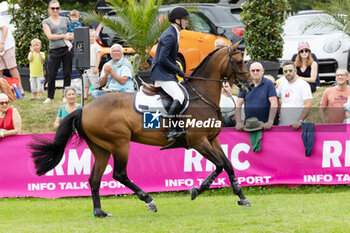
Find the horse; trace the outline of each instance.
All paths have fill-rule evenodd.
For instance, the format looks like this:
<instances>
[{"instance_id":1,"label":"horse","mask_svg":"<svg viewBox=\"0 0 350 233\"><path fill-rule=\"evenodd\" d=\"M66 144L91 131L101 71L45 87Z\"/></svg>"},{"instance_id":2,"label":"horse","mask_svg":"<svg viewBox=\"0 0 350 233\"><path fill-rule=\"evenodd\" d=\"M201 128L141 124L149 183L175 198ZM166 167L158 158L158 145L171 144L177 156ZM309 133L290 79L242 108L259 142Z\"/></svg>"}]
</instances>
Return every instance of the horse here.
<instances>
[{"instance_id":1,"label":"horse","mask_svg":"<svg viewBox=\"0 0 350 233\"><path fill-rule=\"evenodd\" d=\"M63 119L57 130L54 139L36 138L30 145L37 175L42 175L54 168L62 159L66 145L73 135L77 134L81 139L85 140L95 158L93 167L89 180L93 203L93 212L96 217L110 217L111 215L101 209L101 205L99 191L101 179L111 155L114 159L113 178L132 190L140 199L146 203L146 209L157 212L157 207L151 196L131 181L127 174L127 166L129 154L130 141L155 146L166 146L170 143L165 138L165 129L147 131L143 129L142 120L142 115L133 109L134 94L113 92L101 96L79 110L73 112ZM222 120L219 104L222 82L228 80L239 84L241 89L250 90L252 82L237 44L215 50L209 54L185 80L183 85L188 91L190 98L189 108L186 113L196 119L202 120L209 119ZM193 186L190 191L192 201L205 190L209 188L212 183L223 170L227 172L233 192L239 197L238 206L251 206L242 191L236 179L232 165L225 155L217 138L221 130L221 126L202 130L190 128L183 139L183 144L177 145L177 147L193 148L215 165L215 169L204 181L199 188Z\"/></svg>"}]
</instances>

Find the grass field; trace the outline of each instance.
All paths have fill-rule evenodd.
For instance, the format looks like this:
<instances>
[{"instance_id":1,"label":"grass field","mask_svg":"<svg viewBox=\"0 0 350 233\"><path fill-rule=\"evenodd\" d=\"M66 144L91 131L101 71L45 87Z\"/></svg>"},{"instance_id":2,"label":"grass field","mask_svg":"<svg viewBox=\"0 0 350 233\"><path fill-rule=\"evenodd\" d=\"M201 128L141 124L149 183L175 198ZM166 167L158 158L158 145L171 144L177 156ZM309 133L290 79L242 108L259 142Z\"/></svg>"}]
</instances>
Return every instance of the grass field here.
<instances>
[{"instance_id":1,"label":"grass field","mask_svg":"<svg viewBox=\"0 0 350 233\"><path fill-rule=\"evenodd\" d=\"M250 187L242 189L253 206L248 208L236 205L238 198L227 188L208 190L193 201L190 200L190 194L186 192L153 193L152 196L158 207L158 213L147 211L144 204L134 195L112 196L102 197L102 208L115 217L104 219L95 218L92 213L92 197L63 198L55 199L31 198L0 198L0 232L342 232L350 232L350 190L350 186L301 186L296 188L284 187ZM46 105L36 101L29 101L30 93L26 93L25 98L12 104L18 108L22 116L24 133L41 133L54 132L53 123L58 111L59 106L63 104L60 91L59 90L54 101ZM324 90L328 86L323 86L314 93L313 110L307 120L319 124L318 113L318 106Z\"/></svg>"},{"instance_id":2,"label":"grass field","mask_svg":"<svg viewBox=\"0 0 350 233\"><path fill-rule=\"evenodd\" d=\"M350 232L350 226L350 195L348 186L304 186L299 188L279 187L264 187L244 188L244 192L252 204L252 207L241 207L237 205L237 197L233 195L231 190L227 188L208 190L192 202L188 192L155 193L151 194L158 207L158 212L154 213L146 210L145 205L135 195L115 196L102 197L102 207L114 216L113 218L101 219L93 217L92 210L92 202L90 197L50 199L26 198L6 198L0 199L0 232L187 232L301 232Z\"/></svg>"}]
</instances>

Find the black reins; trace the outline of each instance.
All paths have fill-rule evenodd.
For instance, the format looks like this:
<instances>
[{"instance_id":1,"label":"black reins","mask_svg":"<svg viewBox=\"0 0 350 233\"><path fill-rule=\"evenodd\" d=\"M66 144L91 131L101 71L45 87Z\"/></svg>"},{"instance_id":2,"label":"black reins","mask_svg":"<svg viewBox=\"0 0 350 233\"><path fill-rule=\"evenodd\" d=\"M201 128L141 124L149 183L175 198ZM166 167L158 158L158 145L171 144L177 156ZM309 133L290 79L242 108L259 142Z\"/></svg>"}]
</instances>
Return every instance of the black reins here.
<instances>
[{"instance_id":1,"label":"black reins","mask_svg":"<svg viewBox=\"0 0 350 233\"><path fill-rule=\"evenodd\" d=\"M231 51L231 46L226 46L228 47L228 51L229 59L225 70L225 74L227 74L230 64L232 68L232 71L230 75L231 76L226 76L226 78L220 78L220 80L203 78L204 77L189 76L185 76L184 79L185 82L197 96L196 98L199 98L207 104L215 109L217 113L219 118L220 118L221 114L221 111L219 107L211 100L198 89L193 83L189 82L190 79L200 80L209 81L220 82L222 87L222 83L228 81L232 75L235 79L236 74L244 74L248 73L249 75L249 72L239 72L235 71L234 66L234 62L232 58L232 56L241 52L237 51L233 53ZM230 95L234 103L234 105L236 105L231 95ZM243 85L245 84L247 80L242 84ZM227 92L225 88L226 94Z\"/></svg>"}]
</instances>

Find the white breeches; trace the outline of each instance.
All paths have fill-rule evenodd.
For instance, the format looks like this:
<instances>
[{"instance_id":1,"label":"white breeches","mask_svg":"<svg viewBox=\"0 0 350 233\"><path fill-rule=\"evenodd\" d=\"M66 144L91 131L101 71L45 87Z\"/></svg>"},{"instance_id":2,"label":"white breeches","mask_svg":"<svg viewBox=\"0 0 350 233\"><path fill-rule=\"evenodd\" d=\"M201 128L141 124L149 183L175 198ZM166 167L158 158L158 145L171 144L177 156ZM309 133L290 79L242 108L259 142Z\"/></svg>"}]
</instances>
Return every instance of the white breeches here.
<instances>
[{"instance_id":1,"label":"white breeches","mask_svg":"<svg viewBox=\"0 0 350 233\"><path fill-rule=\"evenodd\" d=\"M161 86L163 90L173 98L173 100L178 100L182 105L185 97L181 89L178 84L174 81L165 81L157 80L157 83Z\"/></svg>"}]
</instances>

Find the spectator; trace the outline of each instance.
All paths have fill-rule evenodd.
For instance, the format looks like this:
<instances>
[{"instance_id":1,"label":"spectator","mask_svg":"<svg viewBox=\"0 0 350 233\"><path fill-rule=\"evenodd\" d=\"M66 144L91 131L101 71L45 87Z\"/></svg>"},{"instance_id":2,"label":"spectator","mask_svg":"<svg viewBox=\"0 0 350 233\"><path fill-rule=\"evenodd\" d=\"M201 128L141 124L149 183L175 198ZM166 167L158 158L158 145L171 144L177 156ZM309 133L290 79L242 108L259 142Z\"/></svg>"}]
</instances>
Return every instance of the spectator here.
<instances>
[{"instance_id":1,"label":"spectator","mask_svg":"<svg viewBox=\"0 0 350 233\"><path fill-rule=\"evenodd\" d=\"M313 59L317 64L317 73L316 82L315 80L316 87L320 87L321 85L319 75L319 62L315 54L311 52L311 56ZM292 60L294 63L298 54L297 52L295 55L294 53L291 60Z\"/></svg>"},{"instance_id":2,"label":"spectator","mask_svg":"<svg viewBox=\"0 0 350 233\"><path fill-rule=\"evenodd\" d=\"M7 95L1 92L0 97L0 140L5 137L13 135L17 135L21 133L22 131L22 122L21 117L18 111L15 107L11 106L9 106L9 100Z\"/></svg>"},{"instance_id":3,"label":"spectator","mask_svg":"<svg viewBox=\"0 0 350 233\"><path fill-rule=\"evenodd\" d=\"M236 123L234 114L235 112L237 97L232 95L232 85L228 82L223 82L223 86L222 88L220 101L220 105L223 121L223 127L235 127Z\"/></svg>"},{"instance_id":4,"label":"spectator","mask_svg":"<svg viewBox=\"0 0 350 233\"><path fill-rule=\"evenodd\" d=\"M350 97L348 97L347 101L348 102L344 104L345 114L345 118L344 123L349 124L350 122Z\"/></svg>"},{"instance_id":5,"label":"spectator","mask_svg":"<svg viewBox=\"0 0 350 233\"><path fill-rule=\"evenodd\" d=\"M45 53L40 51L41 47L41 41L36 38L31 41L30 51L28 55L29 64L30 72L30 84L31 90L33 97L29 100L35 100L37 95L38 92L39 94L39 100L43 100L44 85L44 81L43 64L45 61Z\"/></svg>"},{"instance_id":6,"label":"spectator","mask_svg":"<svg viewBox=\"0 0 350 233\"><path fill-rule=\"evenodd\" d=\"M72 112L77 109L80 109L81 107L82 106L77 103L76 104L76 99L77 95L76 94L76 90L72 87L66 87L64 90L64 96L66 99L67 100L65 105L60 106L58 113L58 114L54 123L54 127L57 129L61 121L62 120L68 115Z\"/></svg>"},{"instance_id":7,"label":"spectator","mask_svg":"<svg viewBox=\"0 0 350 233\"><path fill-rule=\"evenodd\" d=\"M347 101L350 94L350 87L348 87L347 83L349 79L348 72L346 69L338 69L336 72L336 81L338 85L328 88L324 91L320 106L319 112L319 116L321 121L324 125L326 122L331 123L343 123L345 118L345 114L344 105ZM328 112L328 121L326 121L325 112L327 108Z\"/></svg>"},{"instance_id":8,"label":"spectator","mask_svg":"<svg viewBox=\"0 0 350 233\"><path fill-rule=\"evenodd\" d=\"M64 87L69 86L71 82L72 64L72 58L67 46L64 40L73 40L73 34L67 34L69 23L68 19L65 17L59 17L60 3L55 0L50 1L48 10L50 16L42 22L43 30L46 36L49 40L48 72L48 96L44 103L49 103L54 99L55 91L55 86L56 76L61 63L62 61L63 67L64 83Z\"/></svg>"},{"instance_id":9,"label":"spectator","mask_svg":"<svg viewBox=\"0 0 350 233\"><path fill-rule=\"evenodd\" d=\"M132 77L132 66L129 60L123 56L123 48L120 44L115 44L111 46L111 54L112 60L108 61L103 67L99 80L100 87L105 86L105 90L95 90L92 92L92 96L94 99L110 91L129 92L134 92L134 89Z\"/></svg>"},{"instance_id":10,"label":"spectator","mask_svg":"<svg viewBox=\"0 0 350 233\"><path fill-rule=\"evenodd\" d=\"M280 120L279 125L291 125L294 130L296 130L300 127L302 122L306 119L309 114L311 110L312 104L312 95L310 87L307 82L297 76L296 73L297 72L295 64L291 61L286 61L282 64L282 68L285 78L280 84L277 89L277 95L279 98Z\"/></svg>"},{"instance_id":11,"label":"spectator","mask_svg":"<svg viewBox=\"0 0 350 233\"><path fill-rule=\"evenodd\" d=\"M90 85L94 88L96 89L100 87L98 75L99 75L98 70L100 62L100 57L101 51L100 47L96 42L96 34L95 30L91 29L89 30L90 38L90 69L85 70L83 75L84 85L84 99L87 100L88 98L88 93Z\"/></svg>"},{"instance_id":12,"label":"spectator","mask_svg":"<svg viewBox=\"0 0 350 233\"><path fill-rule=\"evenodd\" d=\"M74 9L70 13L70 21L69 25L68 30L67 32L73 34L74 32L74 28L76 27L80 27L83 25L79 22L80 12ZM68 48L68 51L72 51L71 50L73 46L71 41L67 40L65 40L65 42Z\"/></svg>"},{"instance_id":13,"label":"spectator","mask_svg":"<svg viewBox=\"0 0 350 233\"><path fill-rule=\"evenodd\" d=\"M273 81L272 82L276 87L276 82L275 78L271 75L264 75L265 78L271 80L269 81Z\"/></svg>"},{"instance_id":14,"label":"spectator","mask_svg":"<svg viewBox=\"0 0 350 233\"><path fill-rule=\"evenodd\" d=\"M219 38L215 40L214 45L215 49L217 49L227 46L227 44L225 40L221 38Z\"/></svg>"},{"instance_id":15,"label":"spectator","mask_svg":"<svg viewBox=\"0 0 350 233\"><path fill-rule=\"evenodd\" d=\"M311 92L315 92L316 90L316 81L318 70L318 66L316 62L313 59L311 55L311 51L308 43L306 42L300 42L298 45L298 54L296 58L295 62L297 69L297 75L302 79L307 82L310 86Z\"/></svg>"},{"instance_id":16,"label":"spectator","mask_svg":"<svg viewBox=\"0 0 350 233\"><path fill-rule=\"evenodd\" d=\"M245 104L244 108L245 112L245 120L252 117L256 117L260 121L264 122L263 129L268 130L272 127L277 110L277 103L276 90L274 85L271 80L267 79L263 76L264 70L262 64L258 62L253 62L250 67L250 74L252 78L254 84L254 88L249 92L239 92L238 97L235 114L236 122L236 129L240 131L244 128L241 118L241 110L243 103Z\"/></svg>"},{"instance_id":17,"label":"spectator","mask_svg":"<svg viewBox=\"0 0 350 233\"><path fill-rule=\"evenodd\" d=\"M21 82L20 75L17 68L15 52L15 41L13 36L7 25L5 25L5 19L3 19L1 15L0 18L0 77L2 77L4 69L8 69L10 73L12 78L17 78L18 80L18 86L20 90L22 95L24 96L24 91Z\"/></svg>"}]
</instances>

